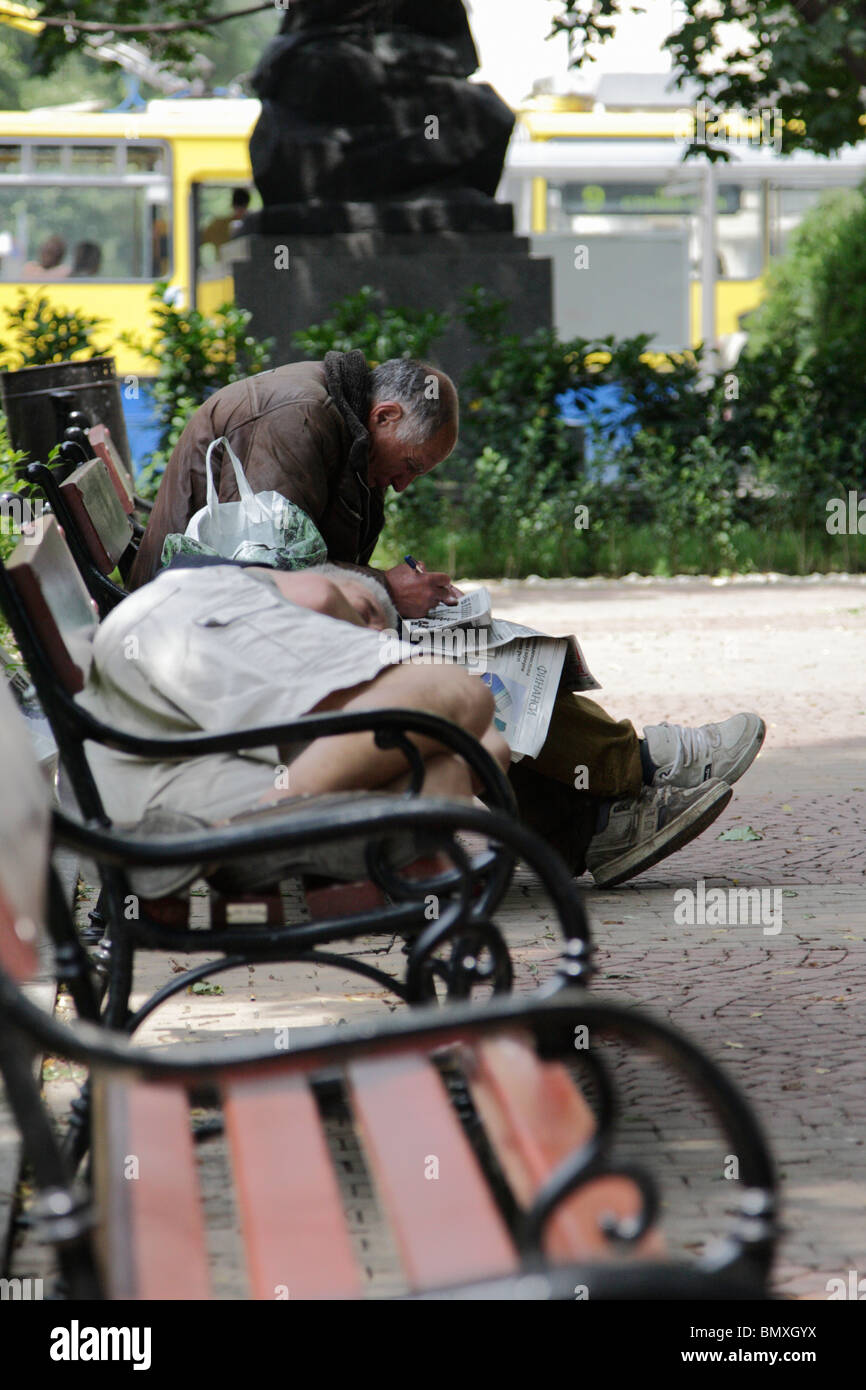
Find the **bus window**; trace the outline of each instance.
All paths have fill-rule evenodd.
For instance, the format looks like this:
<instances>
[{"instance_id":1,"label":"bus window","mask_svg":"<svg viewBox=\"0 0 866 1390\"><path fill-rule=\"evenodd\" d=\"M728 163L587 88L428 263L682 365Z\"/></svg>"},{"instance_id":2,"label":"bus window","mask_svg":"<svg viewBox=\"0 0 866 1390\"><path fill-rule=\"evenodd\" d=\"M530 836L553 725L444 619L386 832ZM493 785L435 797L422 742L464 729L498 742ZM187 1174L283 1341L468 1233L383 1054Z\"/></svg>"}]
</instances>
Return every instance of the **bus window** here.
<instances>
[{"instance_id":1,"label":"bus window","mask_svg":"<svg viewBox=\"0 0 866 1390\"><path fill-rule=\"evenodd\" d=\"M18 145L18 169L11 157L16 146L0 147L11 154L5 161L0 153L0 280L38 283L72 278L114 281L149 281L171 275L171 189L165 148L141 144L128 150L121 141L68 143Z\"/></svg>"}]
</instances>

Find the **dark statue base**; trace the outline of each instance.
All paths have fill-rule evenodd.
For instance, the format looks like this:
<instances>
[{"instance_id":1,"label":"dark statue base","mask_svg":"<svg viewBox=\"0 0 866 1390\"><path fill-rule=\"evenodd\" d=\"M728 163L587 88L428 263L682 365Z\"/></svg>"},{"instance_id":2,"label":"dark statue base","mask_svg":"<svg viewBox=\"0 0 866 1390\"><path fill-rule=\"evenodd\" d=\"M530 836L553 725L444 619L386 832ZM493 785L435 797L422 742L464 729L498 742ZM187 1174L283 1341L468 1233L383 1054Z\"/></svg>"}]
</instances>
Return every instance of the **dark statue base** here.
<instances>
[{"instance_id":1,"label":"dark statue base","mask_svg":"<svg viewBox=\"0 0 866 1390\"><path fill-rule=\"evenodd\" d=\"M396 235L418 233L444 232L467 233L490 232L512 233L513 228L513 210L509 203L498 203L471 190L462 190L447 200L421 197L406 200L338 202L321 200L267 206L247 216L244 223L244 233L327 235L331 233L376 232Z\"/></svg>"},{"instance_id":2,"label":"dark statue base","mask_svg":"<svg viewBox=\"0 0 866 1390\"><path fill-rule=\"evenodd\" d=\"M511 305L508 330L524 336L552 323L551 262L529 259L527 240L505 232L414 231L401 235L377 231L311 235L288 231L242 235L223 248L232 258L236 303L252 312L251 330L256 336L275 338L274 364L300 360L306 355L291 345L293 333L330 318L335 303L367 285L380 293L383 307L405 307L454 315L465 292L477 284ZM457 380L481 353L462 325L456 322L432 346L429 357ZM504 205L510 223L512 209Z\"/></svg>"}]
</instances>

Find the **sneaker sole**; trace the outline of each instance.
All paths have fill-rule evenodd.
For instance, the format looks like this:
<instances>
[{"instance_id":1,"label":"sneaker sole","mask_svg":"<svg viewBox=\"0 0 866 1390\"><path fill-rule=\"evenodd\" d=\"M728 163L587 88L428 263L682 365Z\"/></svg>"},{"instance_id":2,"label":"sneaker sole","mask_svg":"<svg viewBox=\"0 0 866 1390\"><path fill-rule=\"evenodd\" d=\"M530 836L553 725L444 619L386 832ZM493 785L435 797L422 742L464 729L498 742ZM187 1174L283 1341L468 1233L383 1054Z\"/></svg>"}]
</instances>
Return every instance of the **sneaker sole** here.
<instances>
[{"instance_id":1,"label":"sneaker sole","mask_svg":"<svg viewBox=\"0 0 866 1390\"><path fill-rule=\"evenodd\" d=\"M613 887L639 874L680 849L704 831L724 810L733 795L730 785L723 784L723 789L714 789L698 800L671 825L656 833L650 840L591 872L597 887Z\"/></svg>"}]
</instances>

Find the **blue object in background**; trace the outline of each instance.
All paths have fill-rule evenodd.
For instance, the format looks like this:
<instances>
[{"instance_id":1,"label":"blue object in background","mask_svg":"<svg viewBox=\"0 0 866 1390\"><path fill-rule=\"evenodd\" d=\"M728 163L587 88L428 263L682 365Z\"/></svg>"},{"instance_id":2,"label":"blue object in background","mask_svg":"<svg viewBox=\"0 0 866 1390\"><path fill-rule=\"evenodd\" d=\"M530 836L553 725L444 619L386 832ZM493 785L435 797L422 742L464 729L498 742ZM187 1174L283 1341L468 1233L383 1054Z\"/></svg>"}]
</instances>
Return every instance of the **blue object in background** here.
<instances>
[{"instance_id":1,"label":"blue object in background","mask_svg":"<svg viewBox=\"0 0 866 1390\"><path fill-rule=\"evenodd\" d=\"M138 397L128 398L126 386L121 388L121 395L134 475L137 477L150 455L159 447L160 431L160 423L151 385L145 381L138 381Z\"/></svg>"},{"instance_id":2,"label":"blue object in background","mask_svg":"<svg viewBox=\"0 0 866 1390\"><path fill-rule=\"evenodd\" d=\"M591 464L598 454L625 448L640 428L635 401L626 395L620 383L613 382L567 390L554 398L561 417L568 424L582 427L584 431L584 458ZM601 481L605 483L615 481L620 471L616 463L607 463L602 470Z\"/></svg>"}]
</instances>

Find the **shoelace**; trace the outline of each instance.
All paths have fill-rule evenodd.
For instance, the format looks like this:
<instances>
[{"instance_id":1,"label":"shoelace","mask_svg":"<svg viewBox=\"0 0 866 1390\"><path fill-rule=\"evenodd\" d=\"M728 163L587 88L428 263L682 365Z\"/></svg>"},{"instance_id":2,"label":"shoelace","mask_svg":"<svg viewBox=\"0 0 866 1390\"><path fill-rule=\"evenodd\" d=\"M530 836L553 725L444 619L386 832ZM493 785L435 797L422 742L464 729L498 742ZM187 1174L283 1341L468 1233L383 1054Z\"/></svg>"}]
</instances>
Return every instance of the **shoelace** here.
<instances>
[{"instance_id":1,"label":"shoelace","mask_svg":"<svg viewBox=\"0 0 866 1390\"><path fill-rule=\"evenodd\" d=\"M659 727L666 728L674 735L676 744L673 762L667 771L658 774L658 782L669 782L690 762L711 760L713 747L718 745L720 741L718 734L713 738L711 732L712 726L708 725L693 727L663 722Z\"/></svg>"}]
</instances>

